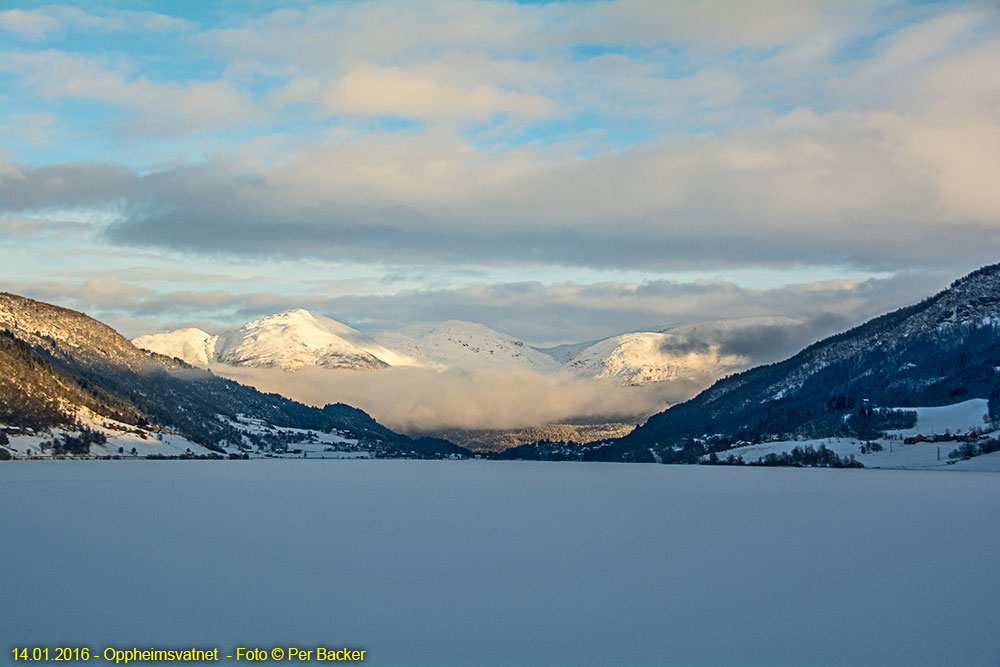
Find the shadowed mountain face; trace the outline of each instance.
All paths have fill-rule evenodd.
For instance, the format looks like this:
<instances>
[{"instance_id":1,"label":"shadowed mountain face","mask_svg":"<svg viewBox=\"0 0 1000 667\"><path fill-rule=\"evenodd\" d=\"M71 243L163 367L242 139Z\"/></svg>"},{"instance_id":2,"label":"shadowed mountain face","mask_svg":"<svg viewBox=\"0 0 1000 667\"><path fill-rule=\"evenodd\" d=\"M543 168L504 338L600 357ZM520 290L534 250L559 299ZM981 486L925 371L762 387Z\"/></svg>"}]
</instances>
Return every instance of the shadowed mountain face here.
<instances>
[{"instance_id":1,"label":"shadowed mountain face","mask_svg":"<svg viewBox=\"0 0 1000 667\"><path fill-rule=\"evenodd\" d=\"M179 360L140 350L111 328L79 312L5 293L0 295L0 374L0 421L12 425L42 426L73 423L81 406L103 416L135 424L151 423L167 426L209 447L242 442L241 433L232 426L238 415L275 426L330 431L335 429L377 447L386 455L426 455L461 454L465 451L441 440L412 440L383 427L362 411L343 404L328 404L321 410L272 394L266 394L191 366Z\"/></svg>"},{"instance_id":2,"label":"shadowed mountain face","mask_svg":"<svg viewBox=\"0 0 1000 667\"><path fill-rule=\"evenodd\" d=\"M983 268L953 283L950 288L915 305L901 309L814 344L788 360L756 368L725 378L694 398L654 416L622 440L587 453L585 457L597 460L654 460L654 453L664 461L689 460L705 452L705 446L722 449L742 440L796 436L825 437L843 432L848 415L859 409L876 406L900 407L946 405L974 398L990 398L992 413L1000 386L1000 264Z\"/></svg>"}]
</instances>

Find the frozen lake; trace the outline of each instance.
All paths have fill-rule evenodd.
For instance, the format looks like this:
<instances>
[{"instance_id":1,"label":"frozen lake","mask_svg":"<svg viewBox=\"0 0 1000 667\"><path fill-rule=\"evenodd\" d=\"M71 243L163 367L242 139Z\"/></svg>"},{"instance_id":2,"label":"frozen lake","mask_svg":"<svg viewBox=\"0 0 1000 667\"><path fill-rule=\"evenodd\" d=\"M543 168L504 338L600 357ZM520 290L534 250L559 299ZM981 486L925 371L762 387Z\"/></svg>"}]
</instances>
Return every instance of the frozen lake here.
<instances>
[{"instance_id":1,"label":"frozen lake","mask_svg":"<svg viewBox=\"0 0 1000 667\"><path fill-rule=\"evenodd\" d=\"M53 461L0 463L0 664L11 659L10 646L217 648L292 646L364 649L370 665L1000 665L1000 510L1000 473L796 469L516 462L324 461L263 461Z\"/></svg>"}]
</instances>

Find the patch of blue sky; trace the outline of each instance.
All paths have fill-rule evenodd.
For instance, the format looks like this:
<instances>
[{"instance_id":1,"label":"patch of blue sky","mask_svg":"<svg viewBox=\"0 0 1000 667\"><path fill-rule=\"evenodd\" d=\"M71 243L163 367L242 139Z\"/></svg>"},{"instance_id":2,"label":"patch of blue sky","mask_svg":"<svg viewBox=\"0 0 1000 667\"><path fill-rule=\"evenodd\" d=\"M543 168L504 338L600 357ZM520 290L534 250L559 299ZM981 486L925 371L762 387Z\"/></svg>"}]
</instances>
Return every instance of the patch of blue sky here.
<instances>
[{"instance_id":1,"label":"patch of blue sky","mask_svg":"<svg viewBox=\"0 0 1000 667\"><path fill-rule=\"evenodd\" d=\"M463 135L468 138L476 149L487 151L499 151L529 144L542 147L547 147L574 142L578 144L577 153L578 157L588 157L610 150L618 150L654 137L656 133L646 119L625 119L616 116L586 112L568 116L527 123L519 123L504 114L500 114L489 122L469 125L464 130Z\"/></svg>"},{"instance_id":2,"label":"patch of blue sky","mask_svg":"<svg viewBox=\"0 0 1000 667\"><path fill-rule=\"evenodd\" d=\"M136 40L136 45L114 43L113 47L127 54L137 53L135 62L139 71L135 73L155 83L175 82L182 85L195 82L207 82L229 77L226 63L200 51L198 47L189 45L186 40L173 38L166 40L158 48L152 48L144 43L149 40L147 36ZM284 79L268 78L265 83L272 84L276 81L284 82ZM254 83L256 79L248 82Z\"/></svg>"},{"instance_id":3,"label":"patch of blue sky","mask_svg":"<svg viewBox=\"0 0 1000 667\"><path fill-rule=\"evenodd\" d=\"M747 45L743 45L736 48L727 50L719 54L719 59L743 65L756 65L767 61L782 53L787 47L782 45L778 45L765 48Z\"/></svg>"},{"instance_id":4,"label":"patch of blue sky","mask_svg":"<svg viewBox=\"0 0 1000 667\"><path fill-rule=\"evenodd\" d=\"M946 10L952 10L957 6L982 7L988 4L969 0L907 0L902 3L908 10L902 12L899 3L889 3L873 8L868 28L860 29L837 45L831 56L832 63L839 64L866 60L875 57L886 48L890 37L902 29L922 23ZM970 39L983 39L995 36L1000 22L1000 12L985 12L979 19L978 25L971 31L962 34L962 43L954 46L968 46Z\"/></svg>"},{"instance_id":5,"label":"patch of blue sky","mask_svg":"<svg viewBox=\"0 0 1000 667\"><path fill-rule=\"evenodd\" d=\"M604 56L621 56L643 60L647 59L654 50L660 51L664 46L660 45L651 46L645 45L628 45L605 43L585 43L572 46L569 50L569 59L575 62L581 62Z\"/></svg>"},{"instance_id":6,"label":"patch of blue sky","mask_svg":"<svg viewBox=\"0 0 1000 667\"><path fill-rule=\"evenodd\" d=\"M52 123L40 128L41 137L27 131L13 132L4 137L4 148L12 153L15 160L20 163L39 165L56 162L84 162L117 160L113 141L108 138L109 130L126 121L130 114L122 109L104 103L85 100L47 99L40 103L37 98L28 98L28 105L20 101L9 105L0 119L0 125L14 129L29 122L28 114L50 115Z\"/></svg>"},{"instance_id":7,"label":"patch of blue sky","mask_svg":"<svg viewBox=\"0 0 1000 667\"><path fill-rule=\"evenodd\" d=\"M855 34L838 44L831 54L831 61L835 64L840 64L866 60L875 56L881 48L881 44L885 37L895 32L896 27L880 27L864 33Z\"/></svg>"},{"instance_id":8,"label":"patch of blue sky","mask_svg":"<svg viewBox=\"0 0 1000 667\"><path fill-rule=\"evenodd\" d=\"M160 171L166 166L175 166L180 162L190 165L202 164L216 157L226 155L234 144L224 131L214 134L201 133L196 135L151 137L141 142L126 141L113 147L114 154L107 157L118 164L135 169L141 176Z\"/></svg>"},{"instance_id":9,"label":"patch of blue sky","mask_svg":"<svg viewBox=\"0 0 1000 667\"><path fill-rule=\"evenodd\" d=\"M427 127L427 121L421 119L399 116L384 115L380 116L346 116L334 115L326 119L325 124L329 127L344 127L356 132L364 134L386 134L419 132Z\"/></svg>"},{"instance_id":10,"label":"patch of blue sky","mask_svg":"<svg viewBox=\"0 0 1000 667\"><path fill-rule=\"evenodd\" d=\"M19 85L20 77L17 73L9 69L0 68L0 106L0 113L8 113L14 104L18 104L22 106L26 106L28 96L21 91L15 90ZM31 100L32 108L36 108L33 100Z\"/></svg>"},{"instance_id":11,"label":"patch of blue sky","mask_svg":"<svg viewBox=\"0 0 1000 667\"><path fill-rule=\"evenodd\" d=\"M531 5L560 4L595 4L605 2L608 0L513 0L516 4Z\"/></svg>"},{"instance_id":12,"label":"patch of blue sky","mask_svg":"<svg viewBox=\"0 0 1000 667\"><path fill-rule=\"evenodd\" d=\"M128 135L135 130L127 129L127 119L137 117L119 110L112 113L102 113L91 117L82 125L77 118L70 126L57 117L53 124L42 129L45 138L39 142L31 133L14 134L5 147L17 163L40 166L55 163L74 163L105 162L132 168L140 172L156 169L158 164L172 163L181 160L192 164L204 161L230 144L204 136L174 136L159 138L151 137L141 142L132 141ZM12 122L0 117L0 125L7 126ZM116 131L124 135L116 138ZM90 105L80 104L81 108Z\"/></svg>"},{"instance_id":13,"label":"patch of blue sky","mask_svg":"<svg viewBox=\"0 0 1000 667\"><path fill-rule=\"evenodd\" d=\"M216 21L219 17L236 12L243 13L263 13L274 8L303 5L300 0L215 0L208 2L201 0L142 0L128 3L124 3L114 0L91 0L84 2L77 0L11 0L3 3L3 9L18 9L27 11L41 9L54 5L64 5L78 7L98 16L110 14L123 9L134 11L145 11L173 16L202 24Z\"/></svg>"},{"instance_id":14,"label":"patch of blue sky","mask_svg":"<svg viewBox=\"0 0 1000 667\"><path fill-rule=\"evenodd\" d=\"M801 99L791 93L786 97L768 101L765 107L756 107L752 104L742 104L738 106L705 104L693 105L682 114L644 115L622 108L619 112L601 113L590 111L528 123L512 122L502 114L485 123L477 123L465 127L463 134L478 150L501 151L530 144L541 147L575 144L577 158L587 158L612 150L621 150L644 142L668 140L672 137L679 139L695 135L720 134L759 122L761 114L780 115L804 107ZM759 113L746 113L747 108Z\"/></svg>"},{"instance_id":15,"label":"patch of blue sky","mask_svg":"<svg viewBox=\"0 0 1000 667\"><path fill-rule=\"evenodd\" d=\"M646 45L626 45L595 43L578 44L570 48L568 59L573 62L583 62L610 57L619 57L647 67L658 76L665 79L680 79L693 75L705 66L704 62L690 54L688 48L682 45L665 43Z\"/></svg>"}]
</instances>

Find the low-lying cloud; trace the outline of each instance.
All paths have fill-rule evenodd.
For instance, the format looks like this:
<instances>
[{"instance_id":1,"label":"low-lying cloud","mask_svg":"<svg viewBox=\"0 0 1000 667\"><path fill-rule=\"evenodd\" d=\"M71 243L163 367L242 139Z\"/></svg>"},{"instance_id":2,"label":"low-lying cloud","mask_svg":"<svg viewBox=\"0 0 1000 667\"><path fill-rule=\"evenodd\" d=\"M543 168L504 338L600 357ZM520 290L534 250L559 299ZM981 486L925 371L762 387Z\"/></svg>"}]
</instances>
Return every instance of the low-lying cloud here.
<instances>
[{"instance_id":1,"label":"low-lying cloud","mask_svg":"<svg viewBox=\"0 0 1000 667\"><path fill-rule=\"evenodd\" d=\"M808 319L796 322L776 324L750 325L722 333L716 337L697 342L701 344L716 342L720 348L720 353L747 357L755 365L778 361L794 354L816 341L847 329L853 322L840 315L829 313L822 313Z\"/></svg>"},{"instance_id":2,"label":"low-lying cloud","mask_svg":"<svg viewBox=\"0 0 1000 667\"><path fill-rule=\"evenodd\" d=\"M382 423L398 431L412 433L457 430L504 430L558 423L640 422L673 404L686 400L713 383L724 370L707 364L702 370L688 370L684 379L637 386L624 386L620 378L590 378L566 370L543 372L518 367L474 370L450 369L445 371L399 367L373 372L311 368L291 372L274 368L237 367L214 363L212 370L217 374L312 405L342 402L364 409ZM844 328L843 318L829 313L805 319L773 318L774 322L746 322L706 323L684 328L661 344L661 353L675 357L713 352L720 357L743 357L743 368L785 359L813 342Z\"/></svg>"},{"instance_id":3,"label":"low-lying cloud","mask_svg":"<svg viewBox=\"0 0 1000 667\"><path fill-rule=\"evenodd\" d=\"M541 373L524 369L435 372L430 370L394 368L373 372L314 369L305 369L292 373L278 369L237 367L214 365L214 372L265 391L276 392L305 403L320 406L327 403L342 402L364 409L384 425L405 432L430 431L446 429L506 429L565 422L576 419L592 417L600 421L640 421L676 402L687 399L710 382L698 383L685 381L626 388L613 379L586 379L567 372Z\"/></svg>"}]
</instances>

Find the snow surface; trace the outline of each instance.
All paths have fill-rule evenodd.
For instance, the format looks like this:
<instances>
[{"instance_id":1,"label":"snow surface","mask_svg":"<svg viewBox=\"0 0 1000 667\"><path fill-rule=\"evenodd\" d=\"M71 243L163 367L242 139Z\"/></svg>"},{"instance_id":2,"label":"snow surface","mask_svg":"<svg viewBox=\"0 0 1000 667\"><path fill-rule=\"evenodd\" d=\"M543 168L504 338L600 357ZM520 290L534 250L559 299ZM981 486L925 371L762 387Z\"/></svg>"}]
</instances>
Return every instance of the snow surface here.
<instances>
[{"instance_id":1,"label":"snow surface","mask_svg":"<svg viewBox=\"0 0 1000 667\"><path fill-rule=\"evenodd\" d=\"M276 366L290 371L309 365L332 367L376 368L387 365L410 365L413 360L385 348L364 334L336 320L302 309L296 309L249 323L237 331L224 337L223 347L218 356L218 361L238 365Z\"/></svg>"},{"instance_id":2,"label":"snow surface","mask_svg":"<svg viewBox=\"0 0 1000 667\"><path fill-rule=\"evenodd\" d=\"M573 357L566 362L567 367L586 377L614 377L629 385L639 385L680 380L686 380L707 386L713 381L728 374L748 369L752 363L748 356L726 353L723 342L739 332L770 327L790 328L802 324L801 320L785 317L750 317L744 318L691 323L667 328L657 332L635 332L609 338L576 349ZM576 346L561 346L547 351L562 354Z\"/></svg>"},{"instance_id":3,"label":"snow surface","mask_svg":"<svg viewBox=\"0 0 1000 667\"><path fill-rule=\"evenodd\" d=\"M932 407L900 408L895 409L917 412L917 423L913 428L894 431L890 432L908 437L920 434L927 435L942 434L949 430L952 434L967 433L973 429L985 429L987 425L985 418L988 413L988 399L971 399L963 402L946 406Z\"/></svg>"},{"instance_id":4,"label":"snow surface","mask_svg":"<svg viewBox=\"0 0 1000 667\"><path fill-rule=\"evenodd\" d=\"M567 363L567 367L584 376L601 378L606 377L619 378L624 384L637 385L676 380L684 380L705 383L732 372L745 369L749 363L748 357L722 354L718 345L691 346L687 338L670 333L639 332L622 335L602 340L588 347Z\"/></svg>"},{"instance_id":5,"label":"snow surface","mask_svg":"<svg viewBox=\"0 0 1000 667\"><path fill-rule=\"evenodd\" d=\"M994 574L1000 544L1000 475L846 470L717 468L645 465L502 462L331 461L43 462L0 463L0 591L0 621L6 646L220 647L225 655L237 646L357 647L367 649L366 665L996 665L999 661L1000 580Z\"/></svg>"},{"instance_id":6,"label":"snow surface","mask_svg":"<svg viewBox=\"0 0 1000 667\"><path fill-rule=\"evenodd\" d=\"M104 444L90 444L90 455L80 456L66 454L64 458L98 458L108 456L132 457L135 449L134 457L161 456L175 457L190 453L196 456L212 454L211 450L176 433L166 430L153 432L97 415L84 407L77 409L77 420L92 430L103 433L107 440ZM52 447L41 448L43 443L47 445L65 433L77 437L80 432L57 427L30 433L8 435L9 444L3 446L16 458L34 458L38 459L53 458L54 454ZM8 425L0 424L2 428Z\"/></svg>"},{"instance_id":7,"label":"snow surface","mask_svg":"<svg viewBox=\"0 0 1000 667\"><path fill-rule=\"evenodd\" d=\"M541 371L556 371L561 365L550 356L531 347L518 339L480 324L455 320L450 320L439 324L425 323L409 325L395 331L387 331L376 334L375 339L383 345L420 360L429 365L467 370L476 370L509 367L520 367Z\"/></svg>"},{"instance_id":8,"label":"snow surface","mask_svg":"<svg viewBox=\"0 0 1000 667\"><path fill-rule=\"evenodd\" d=\"M590 342L563 344L551 347L541 347L533 346L533 348L553 358L561 364L565 364L573 359L581 352L599 341L588 341Z\"/></svg>"},{"instance_id":9,"label":"snow surface","mask_svg":"<svg viewBox=\"0 0 1000 667\"><path fill-rule=\"evenodd\" d=\"M803 448L810 446L817 450L821 445L843 457L852 455L867 468L876 468L906 470L978 470L986 472L1000 472L1000 458L988 456L977 456L967 462L956 462L948 457L949 452L960 447L960 442L921 443L905 446L901 440L880 440L884 451L867 454L860 454L862 442L852 438L825 438L809 440L769 442L730 449L717 453L721 460L729 456L742 457L745 462L755 461L771 453L789 452L795 447Z\"/></svg>"},{"instance_id":10,"label":"snow surface","mask_svg":"<svg viewBox=\"0 0 1000 667\"><path fill-rule=\"evenodd\" d=\"M206 368L210 362L215 359L216 347L219 337L208 333L198 328L184 328L161 334L145 335L133 339L132 343L137 347L159 353L169 357L178 358L192 365Z\"/></svg>"},{"instance_id":11,"label":"snow surface","mask_svg":"<svg viewBox=\"0 0 1000 667\"><path fill-rule=\"evenodd\" d=\"M274 367L292 371L308 366L319 366L331 368L376 369L388 366L420 365L414 359L379 345L368 336L336 320L302 309L295 309L248 323L238 330L212 336L198 329L184 329L162 334L140 336L132 341L136 346L170 356L176 356L194 365L207 367L210 362L217 361L232 365Z\"/></svg>"},{"instance_id":12,"label":"snow surface","mask_svg":"<svg viewBox=\"0 0 1000 667\"><path fill-rule=\"evenodd\" d=\"M0 428L12 430L8 435L9 443L3 447L11 452L15 459L94 459L106 457L131 458L195 456L213 457L219 454L170 430L160 426L144 429L95 414L83 406L76 411L77 421L90 429L104 434L107 440L104 444L91 444L89 454L81 455L67 454L56 456L51 445L52 441L61 439L61 435L80 436L80 431L58 427L22 433L15 433L23 429L0 423ZM328 433L320 431L270 425L261 420L239 415L235 421L222 415L216 415L218 419L244 433L242 445L228 444L222 447L226 452L255 459L264 458L371 458L372 447L336 431ZM260 448L248 439L245 434L265 434L282 435L287 451L274 451Z\"/></svg>"},{"instance_id":13,"label":"snow surface","mask_svg":"<svg viewBox=\"0 0 1000 667\"><path fill-rule=\"evenodd\" d=\"M818 449L822 445L841 456L853 455L867 467L894 469L947 470L974 470L1000 472L1000 457L989 455L978 456L966 461L953 461L947 455L962 444L958 441L922 442L910 445L903 444L903 439L919 434L927 435L944 434L946 430L954 434L965 434L975 429L993 437L999 433L991 432L983 417L987 414L987 399L972 399L967 401L947 406L929 407L906 407L894 409L917 412L917 422L915 427L886 432L889 437L876 440L883 446L883 451L866 454L860 452L862 441L852 438L826 438L810 440L768 442L729 449L717 455L724 460L727 456L742 457L747 462L755 461L771 453L778 454L790 451L794 448L811 446Z\"/></svg>"},{"instance_id":14,"label":"snow surface","mask_svg":"<svg viewBox=\"0 0 1000 667\"><path fill-rule=\"evenodd\" d=\"M594 342L559 346L552 348L535 348L514 337L476 323L453 320L440 323L413 324L397 330L378 332L372 338L338 321L300 308L251 322L236 331L213 336L199 329L183 329L167 333L141 336L133 340L137 346L207 368L213 362L239 366L275 367L293 371L310 366L372 370L387 366L422 366L439 370L454 369L465 371L505 368L524 368L541 372L555 372L565 367L584 377L616 378L628 386L686 379L704 385L728 373L747 368L749 358L721 353L719 344L691 345L694 336L720 336L748 326L794 322L787 318L753 318L687 325L662 332L631 333Z\"/></svg>"}]
</instances>

